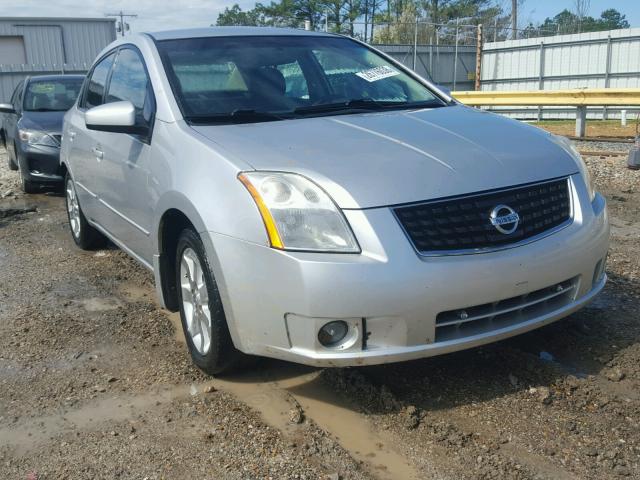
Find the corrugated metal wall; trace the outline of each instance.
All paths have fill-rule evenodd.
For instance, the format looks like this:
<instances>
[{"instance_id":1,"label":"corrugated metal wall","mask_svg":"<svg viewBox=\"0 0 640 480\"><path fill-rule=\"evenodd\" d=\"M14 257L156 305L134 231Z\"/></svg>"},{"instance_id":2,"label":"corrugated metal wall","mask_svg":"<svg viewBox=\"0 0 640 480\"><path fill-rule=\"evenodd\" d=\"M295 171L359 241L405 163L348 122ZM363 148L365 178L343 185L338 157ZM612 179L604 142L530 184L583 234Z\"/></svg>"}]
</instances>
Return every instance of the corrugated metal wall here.
<instances>
[{"instance_id":1,"label":"corrugated metal wall","mask_svg":"<svg viewBox=\"0 0 640 480\"><path fill-rule=\"evenodd\" d=\"M457 57L454 45L418 45L416 51L415 71L420 75L441 86L454 90L454 71L455 73L455 90L473 90L476 62L476 46L458 45ZM373 46L389 55L406 66L413 69L414 51L414 45L383 45L377 44Z\"/></svg>"},{"instance_id":2,"label":"corrugated metal wall","mask_svg":"<svg viewBox=\"0 0 640 480\"><path fill-rule=\"evenodd\" d=\"M485 44L483 50L481 85L482 90L552 90L572 88L640 88L640 28L628 29L497 42ZM575 112L571 109L555 108L503 109L521 118L573 118ZM620 109L605 111L601 108L590 109L589 116L593 118L600 118L612 113L614 117Z\"/></svg>"},{"instance_id":3,"label":"corrugated metal wall","mask_svg":"<svg viewBox=\"0 0 640 480\"><path fill-rule=\"evenodd\" d=\"M20 18L0 18L0 36L20 36L24 38L26 65L14 65L0 64L0 102L8 101L13 90L20 80L29 75L52 73L78 73L85 72L102 49L116 39L115 24L112 19Z\"/></svg>"}]
</instances>

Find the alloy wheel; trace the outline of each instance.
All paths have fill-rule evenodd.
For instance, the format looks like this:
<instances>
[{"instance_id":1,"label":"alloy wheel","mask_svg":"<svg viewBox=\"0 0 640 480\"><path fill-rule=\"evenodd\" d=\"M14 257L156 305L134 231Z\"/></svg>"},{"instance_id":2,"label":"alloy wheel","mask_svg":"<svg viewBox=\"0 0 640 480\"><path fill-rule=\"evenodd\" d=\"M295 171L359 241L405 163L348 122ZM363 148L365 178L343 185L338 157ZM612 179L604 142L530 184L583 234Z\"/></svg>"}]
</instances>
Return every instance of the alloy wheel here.
<instances>
[{"instance_id":1,"label":"alloy wheel","mask_svg":"<svg viewBox=\"0 0 640 480\"><path fill-rule=\"evenodd\" d=\"M68 179L66 187L66 200L70 226L74 237L79 239L80 235L81 224L80 217L80 211L77 197L72 179Z\"/></svg>"},{"instance_id":2,"label":"alloy wheel","mask_svg":"<svg viewBox=\"0 0 640 480\"><path fill-rule=\"evenodd\" d=\"M200 355L207 355L211 346L212 325L208 291L203 269L196 253L193 249L187 248L183 251L180 266L180 273L183 310L188 332L194 347Z\"/></svg>"}]
</instances>

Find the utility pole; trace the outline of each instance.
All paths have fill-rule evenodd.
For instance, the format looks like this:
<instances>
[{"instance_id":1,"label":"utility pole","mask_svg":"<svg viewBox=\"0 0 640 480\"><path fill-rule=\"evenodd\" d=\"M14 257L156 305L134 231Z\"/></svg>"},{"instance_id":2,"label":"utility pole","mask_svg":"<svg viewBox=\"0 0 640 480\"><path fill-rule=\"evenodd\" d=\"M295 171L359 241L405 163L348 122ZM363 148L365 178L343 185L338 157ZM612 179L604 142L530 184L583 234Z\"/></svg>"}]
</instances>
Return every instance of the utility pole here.
<instances>
[{"instance_id":1,"label":"utility pole","mask_svg":"<svg viewBox=\"0 0 640 480\"><path fill-rule=\"evenodd\" d=\"M517 18L518 0L512 0L511 19L512 29L512 33L511 38L515 40L516 38L517 40Z\"/></svg>"},{"instance_id":2,"label":"utility pole","mask_svg":"<svg viewBox=\"0 0 640 480\"><path fill-rule=\"evenodd\" d=\"M133 18L137 18L138 14L126 14L121 10L117 13L106 13L105 16L108 17L118 17L120 18L119 25L119 29L122 37L126 36L125 35L125 30L128 30L129 28L128 24L125 23L124 20L125 17Z\"/></svg>"},{"instance_id":3,"label":"utility pole","mask_svg":"<svg viewBox=\"0 0 640 480\"><path fill-rule=\"evenodd\" d=\"M483 40L483 28L482 24L478 24L477 29L476 57L476 63L475 80L474 89L478 92L481 88L481 68L482 62Z\"/></svg>"}]
</instances>

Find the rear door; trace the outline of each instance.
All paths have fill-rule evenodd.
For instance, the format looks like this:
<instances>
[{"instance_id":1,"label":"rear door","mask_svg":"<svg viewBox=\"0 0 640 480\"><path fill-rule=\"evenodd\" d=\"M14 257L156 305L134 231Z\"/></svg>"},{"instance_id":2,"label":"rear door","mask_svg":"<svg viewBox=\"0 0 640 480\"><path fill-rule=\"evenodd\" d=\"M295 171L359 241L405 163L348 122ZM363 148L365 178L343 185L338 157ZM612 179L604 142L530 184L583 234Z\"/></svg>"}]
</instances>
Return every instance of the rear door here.
<instances>
[{"instance_id":1,"label":"rear door","mask_svg":"<svg viewBox=\"0 0 640 480\"><path fill-rule=\"evenodd\" d=\"M155 114L155 100L143 58L139 51L133 46L124 46L119 50L108 84L105 103L128 101L134 105L136 113L136 124L143 126L148 133L141 135L105 132L101 132L100 148L103 152L103 159L100 165L100 185L97 193L103 206L108 210L105 214L106 222L104 226L128 248L138 256L150 263L152 259L149 237L153 213L152 198L148 182L150 163L150 147Z\"/></svg>"},{"instance_id":2,"label":"rear door","mask_svg":"<svg viewBox=\"0 0 640 480\"><path fill-rule=\"evenodd\" d=\"M88 75L87 81L77 105L68 115L64 141L68 160L83 211L91 221L101 224L100 211L97 195L100 181L100 165L102 161L101 144L101 132L87 130L85 122L85 112L90 108L103 104L107 82L115 57L115 52L112 52L99 61Z\"/></svg>"}]
</instances>

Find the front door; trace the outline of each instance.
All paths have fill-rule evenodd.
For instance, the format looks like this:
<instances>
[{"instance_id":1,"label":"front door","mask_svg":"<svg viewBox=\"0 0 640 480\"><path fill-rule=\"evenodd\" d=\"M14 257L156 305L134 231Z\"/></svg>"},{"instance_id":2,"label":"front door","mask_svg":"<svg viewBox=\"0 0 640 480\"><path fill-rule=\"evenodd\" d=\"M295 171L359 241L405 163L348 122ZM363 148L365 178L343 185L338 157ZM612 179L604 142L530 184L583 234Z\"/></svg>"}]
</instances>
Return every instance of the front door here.
<instances>
[{"instance_id":1,"label":"front door","mask_svg":"<svg viewBox=\"0 0 640 480\"><path fill-rule=\"evenodd\" d=\"M75 183L78 197L84 213L90 221L102 225L101 211L97 195L100 188L101 165L103 158L101 147L103 133L86 129L85 113L88 109L104 104L105 90L110 71L115 59L115 52L108 55L98 62L89 74L89 78L86 88L78 102L78 106L73 108L67 117L68 124L66 128L63 148L67 149L67 156L71 173Z\"/></svg>"},{"instance_id":2,"label":"front door","mask_svg":"<svg viewBox=\"0 0 640 480\"><path fill-rule=\"evenodd\" d=\"M115 61L105 97L105 103L128 101L134 105L136 112L136 123L147 127L148 134L142 135L102 132L96 137L96 143L102 154L100 166L100 181L97 193L101 206L105 211L101 216L104 220L104 227L134 253L150 264L152 260L151 242L149 240L152 218L151 192L148 185L149 171L151 159L150 148L155 109L155 102L149 78L142 58L138 51L126 46L121 48Z\"/></svg>"}]
</instances>

